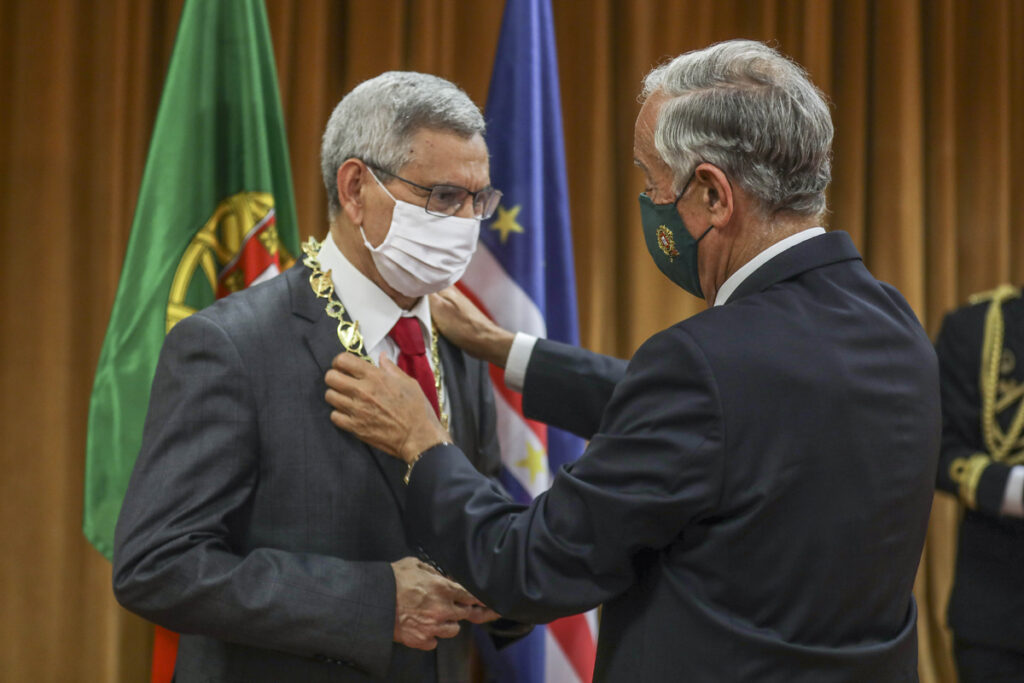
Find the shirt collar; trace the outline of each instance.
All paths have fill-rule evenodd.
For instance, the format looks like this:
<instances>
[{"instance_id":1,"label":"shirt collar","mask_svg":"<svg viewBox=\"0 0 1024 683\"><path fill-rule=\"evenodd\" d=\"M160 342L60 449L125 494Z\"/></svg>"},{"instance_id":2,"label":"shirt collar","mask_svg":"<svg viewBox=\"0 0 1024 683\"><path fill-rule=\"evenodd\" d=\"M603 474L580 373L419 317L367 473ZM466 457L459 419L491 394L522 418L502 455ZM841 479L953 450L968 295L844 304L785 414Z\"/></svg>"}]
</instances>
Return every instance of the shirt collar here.
<instances>
[{"instance_id":1,"label":"shirt collar","mask_svg":"<svg viewBox=\"0 0 1024 683\"><path fill-rule=\"evenodd\" d=\"M371 353L387 336L400 317L417 317L427 332L432 328L428 296L420 297L411 309L407 311L399 307L394 300L348 261L329 234L322 244L318 257L323 271L330 271L336 294L352 320L358 322L366 350Z\"/></svg>"},{"instance_id":2,"label":"shirt collar","mask_svg":"<svg viewBox=\"0 0 1024 683\"><path fill-rule=\"evenodd\" d=\"M734 272L722 285L717 292L714 304L716 306L724 305L742 282L760 267L776 256L790 248L815 236L825 234L825 229L821 227L813 227L791 235L773 244L761 252Z\"/></svg>"}]
</instances>

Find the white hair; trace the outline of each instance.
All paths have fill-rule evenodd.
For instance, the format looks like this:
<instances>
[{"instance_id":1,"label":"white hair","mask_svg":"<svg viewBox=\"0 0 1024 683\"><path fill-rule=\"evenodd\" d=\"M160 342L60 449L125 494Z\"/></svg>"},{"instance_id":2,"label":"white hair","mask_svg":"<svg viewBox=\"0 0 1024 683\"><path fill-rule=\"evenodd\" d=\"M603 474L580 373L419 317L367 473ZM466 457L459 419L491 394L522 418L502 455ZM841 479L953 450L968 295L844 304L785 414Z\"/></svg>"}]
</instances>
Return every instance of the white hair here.
<instances>
[{"instance_id":1,"label":"white hair","mask_svg":"<svg viewBox=\"0 0 1024 683\"><path fill-rule=\"evenodd\" d=\"M820 216L826 209L825 191L831 179L831 150L833 126L825 97L811 81L804 69L766 44L747 40L731 40L682 55L654 69L645 77L642 98L658 93L668 96L658 115L655 133L655 148L674 173L677 192L699 163L708 162L722 169L760 202L762 210L769 216L781 211Z\"/></svg>"},{"instance_id":2,"label":"white hair","mask_svg":"<svg viewBox=\"0 0 1024 683\"><path fill-rule=\"evenodd\" d=\"M322 139L321 152L321 169L328 197L328 213L333 220L341 209L337 187L337 170L348 158L357 158L384 171L386 175L397 172L410 160L409 141L414 134L423 128L453 132L467 138L484 134L485 124L481 112L464 91L451 82L437 76L414 72L389 71L359 84L338 103L329 119Z\"/></svg>"}]
</instances>

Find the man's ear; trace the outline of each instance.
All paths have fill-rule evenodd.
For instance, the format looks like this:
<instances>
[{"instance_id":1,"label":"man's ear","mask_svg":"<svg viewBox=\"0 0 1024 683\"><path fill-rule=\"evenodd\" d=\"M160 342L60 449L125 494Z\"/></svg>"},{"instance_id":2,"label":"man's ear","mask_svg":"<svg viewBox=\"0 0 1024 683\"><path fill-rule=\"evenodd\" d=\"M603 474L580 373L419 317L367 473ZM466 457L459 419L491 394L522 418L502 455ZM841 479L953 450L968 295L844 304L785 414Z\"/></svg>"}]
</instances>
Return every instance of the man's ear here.
<instances>
[{"instance_id":1,"label":"man's ear","mask_svg":"<svg viewBox=\"0 0 1024 683\"><path fill-rule=\"evenodd\" d=\"M363 190L370 172L368 168L359 159L349 158L338 169L336 180L339 200L342 212L346 215L353 225L362 225L365 205Z\"/></svg>"},{"instance_id":2,"label":"man's ear","mask_svg":"<svg viewBox=\"0 0 1024 683\"><path fill-rule=\"evenodd\" d=\"M708 214L709 223L721 227L729 222L735 210L735 203L736 199L730 182L724 172L719 168L709 163L701 163L695 170L696 178L702 189L701 197L702 207Z\"/></svg>"}]
</instances>

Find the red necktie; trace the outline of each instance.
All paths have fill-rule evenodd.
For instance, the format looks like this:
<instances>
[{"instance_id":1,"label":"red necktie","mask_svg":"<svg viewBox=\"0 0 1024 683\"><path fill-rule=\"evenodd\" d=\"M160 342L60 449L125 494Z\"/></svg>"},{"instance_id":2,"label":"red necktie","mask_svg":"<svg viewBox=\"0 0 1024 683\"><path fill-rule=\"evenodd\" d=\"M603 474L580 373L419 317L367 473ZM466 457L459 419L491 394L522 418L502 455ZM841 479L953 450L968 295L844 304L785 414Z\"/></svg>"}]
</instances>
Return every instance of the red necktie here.
<instances>
[{"instance_id":1,"label":"red necktie","mask_svg":"<svg viewBox=\"0 0 1024 683\"><path fill-rule=\"evenodd\" d=\"M400 350L398 361L399 368L418 381L423 391L438 415L440 414L434 376L426 356L426 350L422 330L418 319L414 317L400 317L388 335L398 346Z\"/></svg>"}]
</instances>

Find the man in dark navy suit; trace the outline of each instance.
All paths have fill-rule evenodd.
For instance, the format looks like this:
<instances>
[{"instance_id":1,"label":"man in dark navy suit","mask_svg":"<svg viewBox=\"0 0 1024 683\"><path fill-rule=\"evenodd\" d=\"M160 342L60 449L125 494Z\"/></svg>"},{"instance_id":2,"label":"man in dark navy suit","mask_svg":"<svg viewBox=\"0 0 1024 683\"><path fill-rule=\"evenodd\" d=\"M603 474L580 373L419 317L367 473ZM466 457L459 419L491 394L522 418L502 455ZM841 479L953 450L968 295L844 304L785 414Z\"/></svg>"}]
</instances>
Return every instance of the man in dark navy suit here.
<instances>
[{"instance_id":1,"label":"man in dark navy suit","mask_svg":"<svg viewBox=\"0 0 1024 683\"><path fill-rule=\"evenodd\" d=\"M825 210L833 130L827 104L800 67L760 42L731 41L677 57L646 76L633 153L647 183L640 201L644 237L655 264L676 284L714 304L707 310L652 336L628 363L496 328L453 292L435 299L434 311L446 334L472 354L506 367L509 383L522 389L526 414L589 438L588 451L528 507L515 504L471 468L406 377L385 361L380 369L339 356L326 377L333 422L405 461L410 469L405 523L407 531L446 572L501 612L521 619L546 620L604 603L595 678L610 681L873 683L917 680L916 611L912 590L932 500L941 427L937 364L932 345L902 295L869 274L848 235L817 227Z\"/></svg>"},{"instance_id":2,"label":"man in dark navy suit","mask_svg":"<svg viewBox=\"0 0 1024 683\"><path fill-rule=\"evenodd\" d=\"M959 528L956 573L947 617L954 634L954 650L961 683L1024 683L1024 502L1024 370L1019 359L1024 358L1024 299L1019 288L1002 285L994 290L971 297L968 305L947 314L936 342L942 390L943 434L937 487L956 495L966 509Z\"/></svg>"}]
</instances>

